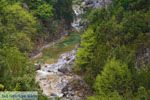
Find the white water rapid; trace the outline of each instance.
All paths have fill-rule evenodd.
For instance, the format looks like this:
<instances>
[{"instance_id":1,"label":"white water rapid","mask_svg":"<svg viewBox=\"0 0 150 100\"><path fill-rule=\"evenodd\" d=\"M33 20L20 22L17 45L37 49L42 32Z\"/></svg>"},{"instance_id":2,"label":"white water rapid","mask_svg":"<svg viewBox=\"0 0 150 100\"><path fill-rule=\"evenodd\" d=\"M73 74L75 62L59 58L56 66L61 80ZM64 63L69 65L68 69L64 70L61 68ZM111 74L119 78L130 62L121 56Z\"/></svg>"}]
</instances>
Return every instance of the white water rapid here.
<instances>
[{"instance_id":1,"label":"white water rapid","mask_svg":"<svg viewBox=\"0 0 150 100\"><path fill-rule=\"evenodd\" d=\"M76 4L72 6L72 8L74 12L74 14L75 14L73 23L71 24L74 29L78 31L80 31L81 28L82 30L83 26L81 24L82 18L82 14L84 14L84 13L83 9L81 5Z\"/></svg>"},{"instance_id":2,"label":"white water rapid","mask_svg":"<svg viewBox=\"0 0 150 100\"><path fill-rule=\"evenodd\" d=\"M86 94L87 90L84 90L88 87L86 85L79 76L72 73L72 65L75 59L76 50L73 50L73 51L62 54L58 60L58 62L53 64L44 64L39 71L38 69L37 71L36 80L39 84L41 89L43 90L43 94L44 94L49 97L53 100L56 100L53 98L57 97L61 98L63 100L83 100L84 95Z\"/></svg>"}]
</instances>

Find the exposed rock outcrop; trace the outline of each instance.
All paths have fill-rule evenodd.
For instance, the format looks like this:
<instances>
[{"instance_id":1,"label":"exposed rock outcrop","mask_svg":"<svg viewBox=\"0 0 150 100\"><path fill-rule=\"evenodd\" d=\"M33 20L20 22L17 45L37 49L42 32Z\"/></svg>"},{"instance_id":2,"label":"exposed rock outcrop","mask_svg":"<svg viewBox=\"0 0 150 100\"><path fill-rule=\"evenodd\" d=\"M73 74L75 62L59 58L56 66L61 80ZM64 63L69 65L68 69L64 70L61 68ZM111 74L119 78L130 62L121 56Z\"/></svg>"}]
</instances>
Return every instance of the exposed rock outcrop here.
<instances>
[{"instance_id":1,"label":"exposed rock outcrop","mask_svg":"<svg viewBox=\"0 0 150 100\"><path fill-rule=\"evenodd\" d=\"M53 64L47 64L43 65L41 69L37 71L36 81L38 82L40 86L43 91L43 95L44 94L49 97L53 100L56 97L58 97L62 99L63 100L83 100L86 94L88 93L89 89L85 82L84 82L82 78L77 75L75 75L72 71L72 65L74 61L76 52L76 50L73 50L73 51L66 53L62 54L58 60L58 62Z\"/></svg>"},{"instance_id":2,"label":"exposed rock outcrop","mask_svg":"<svg viewBox=\"0 0 150 100\"><path fill-rule=\"evenodd\" d=\"M147 66L143 66L149 64L150 64L149 62L150 60L150 47L148 48L149 47L145 48L143 47L140 49L139 50L136 55L136 65L137 69L142 69L140 68L146 67L147 69Z\"/></svg>"},{"instance_id":3,"label":"exposed rock outcrop","mask_svg":"<svg viewBox=\"0 0 150 100\"><path fill-rule=\"evenodd\" d=\"M72 27L78 31L79 31L84 28L85 25L84 22L82 15L89 9L94 8L98 8L107 7L111 2L111 0L80 0L82 1L78 1L74 2L74 3L72 7L74 11L75 14L73 24L72 22Z\"/></svg>"}]
</instances>

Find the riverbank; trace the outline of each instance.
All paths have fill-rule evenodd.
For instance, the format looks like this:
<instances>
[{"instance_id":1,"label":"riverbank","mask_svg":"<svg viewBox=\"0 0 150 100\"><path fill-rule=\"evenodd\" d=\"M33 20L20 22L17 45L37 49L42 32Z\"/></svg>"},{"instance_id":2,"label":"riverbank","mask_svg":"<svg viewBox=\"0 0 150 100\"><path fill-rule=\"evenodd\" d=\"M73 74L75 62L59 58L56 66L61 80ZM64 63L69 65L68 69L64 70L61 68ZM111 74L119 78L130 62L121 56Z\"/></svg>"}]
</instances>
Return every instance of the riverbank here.
<instances>
[{"instance_id":1,"label":"riverbank","mask_svg":"<svg viewBox=\"0 0 150 100\"><path fill-rule=\"evenodd\" d=\"M52 64L44 64L42 65L40 70L37 70L36 80L39 84L41 89L42 89L44 95L45 95L53 100L54 98L58 97L63 100L63 99L66 100L83 100L84 97L85 99L85 95L88 94L89 89L88 87L81 77L73 73L72 68L72 66L74 62L76 54L76 50L75 49L71 51L61 54L57 62Z\"/></svg>"},{"instance_id":2,"label":"riverbank","mask_svg":"<svg viewBox=\"0 0 150 100\"><path fill-rule=\"evenodd\" d=\"M42 47L43 48L39 50L41 51L35 56L34 57L32 60L34 63L46 63L48 64L55 63L60 55L61 54L66 52L69 51L73 50L76 46L77 45L79 44L80 40L80 33L76 32L71 32L69 35L65 36L59 40L55 42L49 43L49 44Z\"/></svg>"},{"instance_id":3,"label":"riverbank","mask_svg":"<svg viewBox=\"0 0 150 100\"><path fill-rule=\"evenodd\" d=\"M42 53L41 57L34 59L34 63L36 64L40 64L40 66L39 70L36 71L36 82L38 82L40 87L43 92L43 94L52 99L53 100L53 99L58 97L59 98L62 100L84 100L86 94L87 96L89 89L89 88L85 82L83 81L82 77L79 76L74 73L72 69L73 69L73 64L76 57L77 45L79 44L80 40L80 34L78 33L70 33L68 37L67 35L63 40L58 42L53 45L48 47L49 48L45 48L40 52Z\"/></svg>"}]
</instances>

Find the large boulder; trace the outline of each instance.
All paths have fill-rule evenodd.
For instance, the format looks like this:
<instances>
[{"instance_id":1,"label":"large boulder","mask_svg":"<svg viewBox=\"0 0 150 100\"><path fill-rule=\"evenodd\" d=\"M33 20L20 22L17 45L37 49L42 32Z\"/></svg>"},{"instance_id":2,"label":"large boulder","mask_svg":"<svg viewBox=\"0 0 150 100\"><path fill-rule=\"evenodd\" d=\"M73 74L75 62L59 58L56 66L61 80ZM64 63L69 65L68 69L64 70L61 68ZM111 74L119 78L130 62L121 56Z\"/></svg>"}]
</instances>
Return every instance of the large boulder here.
<instances>
[{"instance_id":1,"label":"large boulder","mask_svg":"<svg viewBox=\"0 0 150 100\"><path fill-rule=\"evenodd\" d=\"M75 98L79 98L77 100L83 100L85 99L85 95L88 95L90 92L90 90L86 83L79 77L78 76L74 76L72 80L62 89L62 93L64 94L64 97L68 98L70 100L76 100Z\"/></svg>"}]
</instances>

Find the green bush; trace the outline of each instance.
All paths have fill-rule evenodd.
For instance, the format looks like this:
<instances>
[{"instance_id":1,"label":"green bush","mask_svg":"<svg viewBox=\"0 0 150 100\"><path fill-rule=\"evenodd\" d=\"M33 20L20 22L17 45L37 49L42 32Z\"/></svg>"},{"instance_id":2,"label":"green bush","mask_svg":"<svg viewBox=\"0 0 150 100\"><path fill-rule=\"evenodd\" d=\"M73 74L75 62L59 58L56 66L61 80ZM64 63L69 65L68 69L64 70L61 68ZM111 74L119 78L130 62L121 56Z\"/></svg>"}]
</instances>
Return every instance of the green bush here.
<instances>
[{"instance_id":1,"label":"green bush","mask_svg":"<svg viewBox=\"0 0 150 100\"><path fill-rule=\"evenodd\" d=\"M4 85L0 84L0 91L4 91Z\"/></svg>"},{"instance_id":2,"label":"green bush","mask_svg":"<svg viewBox=\"0 0 150 100\"><path fill-rule=\"evenodd\" d=\"M131 82L131 73L126 64L120 62L120 61L114 59L110 59L112 60L108 61L104 67L104 68L101 74L96 77L96 80L94 85L94 89L95 89L97 94L110 94L108 93L116 91L120 94L126 93L130 88L132 83Z\"/></svg>"}]
</instances>

